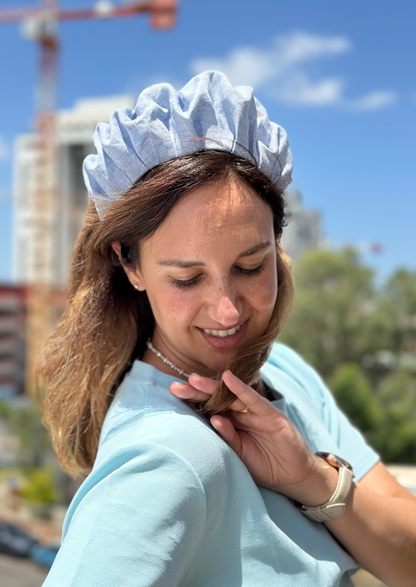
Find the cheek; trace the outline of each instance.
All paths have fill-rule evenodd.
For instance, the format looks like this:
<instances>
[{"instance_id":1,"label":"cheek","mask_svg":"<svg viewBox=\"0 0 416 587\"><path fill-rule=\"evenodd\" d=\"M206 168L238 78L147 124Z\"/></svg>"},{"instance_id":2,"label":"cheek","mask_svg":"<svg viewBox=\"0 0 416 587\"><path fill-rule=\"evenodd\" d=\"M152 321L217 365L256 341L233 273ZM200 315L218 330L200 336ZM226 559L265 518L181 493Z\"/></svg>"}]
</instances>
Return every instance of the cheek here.
<instances>
[{"instance_id":1,"label":"cheek","mask_svg":"<svg viewBox=\"0 0 416 587\"><path fill-rule=\"evenodd\" d=\"M150 296L148 291L149 300L158 323L160 324L168 322L178 325L188 325L197 313L199 309L197 296L189 291L183 290L170 286L158 288L156 295Z\"/></svg>"},{"instance_id":2,"label":"cheek","mask_svg":"<svg viewBox=\"0 0 416 587\"><path fill-rule=\"evenodd\" d=\"M277 275L274 271L270 273L272 274L266 275L253 286L251 298L251 302L254 307L260 311L272 313L277 297Z\"/></svg>"}]
</instances>

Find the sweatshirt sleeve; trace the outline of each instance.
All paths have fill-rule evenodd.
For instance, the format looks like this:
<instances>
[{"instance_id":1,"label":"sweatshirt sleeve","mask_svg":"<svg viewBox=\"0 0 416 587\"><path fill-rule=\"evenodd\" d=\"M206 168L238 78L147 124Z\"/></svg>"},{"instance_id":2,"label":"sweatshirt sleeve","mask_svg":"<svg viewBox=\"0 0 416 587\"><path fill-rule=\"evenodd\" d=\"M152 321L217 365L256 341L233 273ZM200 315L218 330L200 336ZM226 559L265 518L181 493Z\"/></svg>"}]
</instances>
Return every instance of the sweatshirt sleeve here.
<instances>
[{"instance_id":1,"label":"sweatshirt sleeve","mask_svg":"<svg viewBox=\"0 0 416 587\"><path fill-rule=\"evenodd\" d=\"M190 464L178 454L154 443L146 442L132 450L114 454L93 471L83 484L72 502L65 521L63 543L54 564L43 587L174 587L180 584L190 563L203 531L206 515L206 502L204 489L198 476Z\"/></svg>"},{"instance_id":2,"label":"sweatshirt sleeve","mask_svg":"<svg viewBox=\"0 0 416 587\"><path fill-rule=\"evenodd\" d=\"M314 409L321 422L338 448L338 454L344 458L353 465L356 481L360 479L375 466L380 459L379 455L366 441L362 433L354 426L340 409L330 391L316 371L303 360L299 355L289 348L281 344L275 344L271 356L272 362L280 367L301 385L311 402L310 409ZM324 446L317 450L327 450Z\"/></svg>"}]
</instances>

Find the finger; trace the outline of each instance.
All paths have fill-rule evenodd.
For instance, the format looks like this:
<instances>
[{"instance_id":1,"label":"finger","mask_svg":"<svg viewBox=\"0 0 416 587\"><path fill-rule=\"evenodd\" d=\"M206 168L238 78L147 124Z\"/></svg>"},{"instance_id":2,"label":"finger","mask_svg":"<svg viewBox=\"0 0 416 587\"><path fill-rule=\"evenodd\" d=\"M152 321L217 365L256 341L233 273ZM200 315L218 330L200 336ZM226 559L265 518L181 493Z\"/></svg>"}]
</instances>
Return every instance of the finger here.
<instances>
[{"instance_id":1,"label":"finger","mask_svg":"<svg viewBox=\"0 0 416 587\"><path fill-rule=\"evenodd\" d=\"M189 377L188 381L194 388L210 396L214 393L217 387L218 383L216 380L196 374L197 373L192 373Z\"/></svg>"},{"instance_id":2,"label":"finger","mask_svg":"<svg viewBox=\"0 0 416 587\"><path fill-rule=\"evenodd\" d=\"M287 416L281 411L272 405L272 411L267 413L266 416L260 415L249 409L250 410L246 413L236 411L230 412L230 418L232 421L234 426L239 430L243 430L250 431L267 428L271 423L275 429L279 424L283 426L287 420ZM273 419L269 419L271 415Z\"/></svg>"},{"instance_id":3,"label":"finger","mask_svg":"<svg viewBox=\"0 0 416 587\"><path fill-rule=\"evenodd\" d=\"M173 382L169 388L169 392L175 397L179 399L187 401L196 403L206 401L212 396L195 388L191 385L177 382Z\"/></svg>"},{"instance_id":4,"label":"finger","mask_svg":"<svg viewBox=\"0 0 416 587\"><path fill-rule=\"evenodd\" d=\"M190 384L175 382L172 383L169 389L170 393L175 397L179 399L195 403L207 401L216 389L217 382L210 381L211 383L207 385L205 382L201 382L200 379L207 379L193 373L192 378L192 382L206 388L213 388L212 383L216 383L211 393L207 393L198 389ZM241 412L247 407L237 398L228 408L232 410Z\"/></svg>"},{"instance_id":5,"label":"finger","mask_svg":"<svg viewBox=\"0 0 416 587\"><path fill-rule=\"evenodd\" d=\"M237 398L237 399L233 401L233 403L228 408L234 412L239 412L241 413L245 411L247 407L241 400Z\"/></svg>"},{"instance_id":6,"label":"finger","mask_svg":"<svg viewBox=\"0 0 416 587\"><path fill-rule=\"evenodd\" d=\"M194 387L207 394L207 400L216 390L218 385L218 381L201 376L197 374L190 374L189 381L192 385ZM230 404L229 409L236 411L241 412L246 409L246 405L242 403L240 399L237 398Z\"/></svg>"},{"instance_id":7,"label":"finger","mask_svg":"<svg viewBox=\"0 0 416 587\"><path fill-rule=\"evenodd\" d=\"M223 373L222 378L226 385L249 410L258 416L269 416L275 409L271 402L259 394L249 386L245 384L228 370Z\"/></svg>"},{"instance_id":8,"label":"finger","mask_svg":"<svg viewBox=\"0 0 416 587\"><path fill-rule=\"evenodd\" d=\"M238 433L234 427L231 421L226 417L215 415L209 420L214 428L230 447L239 457L241 454L241 443L240 438Z\"/></svg>"},{"instance_id":9,"label":"finger","mask_svg":"<svg viewBox=\"0 0 416 587\"><path fill-rule=\"evenodd\" d=\"M247 431L252 430L253 426L250 424L250 420L253 414L249 410L247 413L243 413L233 412L228 415L229 419L233 425L235 429Z\"/></svg>"},{"instance_id":10,"label":"finger","mask_svg":"<svg viewBox=\"0 0 416 587\"><path fill-rule=\"evenodd\" d=\"M216 390L218 385L218 381L195 374L190 374L189 381L193 387L208 395L207 396L207 400ZM229 407L230 410L242 412L246 407L237 397Z\"/></svg>"}]
</instances>

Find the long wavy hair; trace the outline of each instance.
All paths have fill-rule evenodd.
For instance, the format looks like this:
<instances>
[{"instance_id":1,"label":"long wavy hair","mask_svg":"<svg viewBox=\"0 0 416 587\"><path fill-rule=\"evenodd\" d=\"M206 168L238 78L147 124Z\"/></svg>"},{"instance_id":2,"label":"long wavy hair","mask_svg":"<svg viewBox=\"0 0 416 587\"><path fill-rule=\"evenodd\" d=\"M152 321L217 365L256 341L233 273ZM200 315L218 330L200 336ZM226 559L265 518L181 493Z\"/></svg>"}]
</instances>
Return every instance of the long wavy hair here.
<instances>
[{"instance_id":1,"label":"long wavy hair","mask_svg":"<svg viewBox=\"0 0 416 587\"><path fill-rule=\"evenodd\" d=\"M140 242L154 233L167 217L177 201L190 189L208 183L231 180L250 186L272 210L277 251L278 293L273 313L267 329L257 341L242 349L238 357L231 362L228 368L247 384L252 381L267 358L270 348L283 326L291 307L293 292L291 264L280 244L284 218L284 201L282 193L248 160L227 152L209 150L181 157L159 165L137 181L128 193L110 206L101 222L92 202L89 206L84 226L75 244L72 265L67 306L56 330L45 346L37 362L36 377L44 415L44 421L50 432L54 448L62 466L70 475L89 474L94 463L103 422L116 390L135 359L141 358L145 351L147 339L153 335L154 319L146 292L136 291L128 280L122 265L139 267ZM235 397L219 379L216 393L201 408L208 417L226 409ZM114 251L111 244L117 241L121 243L121 262Z\"/></svg>"}]
</instances>

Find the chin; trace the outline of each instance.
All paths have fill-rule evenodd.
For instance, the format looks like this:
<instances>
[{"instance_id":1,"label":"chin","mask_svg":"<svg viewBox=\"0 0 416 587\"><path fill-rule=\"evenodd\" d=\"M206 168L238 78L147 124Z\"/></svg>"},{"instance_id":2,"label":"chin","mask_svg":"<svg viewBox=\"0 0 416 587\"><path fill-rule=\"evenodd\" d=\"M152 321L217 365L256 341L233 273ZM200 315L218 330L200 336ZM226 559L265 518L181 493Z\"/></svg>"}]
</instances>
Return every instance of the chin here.
<instances>
[{"instance_id":1,"label":"chin","mask_svg":"<svg viewBox=\"0 0 416 587\"><path fill-rule=\"evenodd\" d=\"M207 353L212 356L206 356L200 362L208 369L215 372L222 372L229 368L230 364L238 355L237 349L229 350L225 350L219 351L216 349L210 348L211 353ZM212 352L216 357L211 355Z\"/></svg>"}]
</instances>

